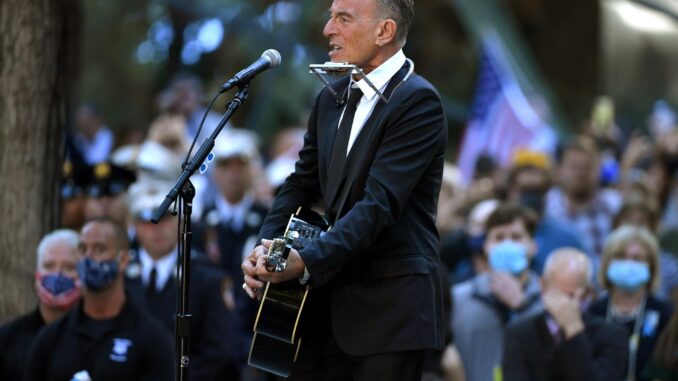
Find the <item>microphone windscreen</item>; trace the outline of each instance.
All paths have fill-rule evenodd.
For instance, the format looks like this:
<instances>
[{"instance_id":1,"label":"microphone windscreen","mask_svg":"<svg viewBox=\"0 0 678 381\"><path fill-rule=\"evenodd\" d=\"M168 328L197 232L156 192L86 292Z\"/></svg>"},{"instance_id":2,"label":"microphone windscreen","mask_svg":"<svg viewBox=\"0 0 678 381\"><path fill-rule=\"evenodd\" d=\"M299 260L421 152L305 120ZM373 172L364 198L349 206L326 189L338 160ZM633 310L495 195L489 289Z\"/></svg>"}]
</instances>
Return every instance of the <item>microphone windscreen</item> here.
<instances>
[{"instance_id":1,"label":"microphone windscreen","mask_svg":"<svg viewBox=\"0 0 678 381\"><path fill-rule=\"evenodd\" d=\"M273 68L278 66L281 62L281 56L279 52L277 50L273 49L269 49L264 52L263 51L262 57L267 59L270 63L270 67Z\"/></svg>"}]
</instances>

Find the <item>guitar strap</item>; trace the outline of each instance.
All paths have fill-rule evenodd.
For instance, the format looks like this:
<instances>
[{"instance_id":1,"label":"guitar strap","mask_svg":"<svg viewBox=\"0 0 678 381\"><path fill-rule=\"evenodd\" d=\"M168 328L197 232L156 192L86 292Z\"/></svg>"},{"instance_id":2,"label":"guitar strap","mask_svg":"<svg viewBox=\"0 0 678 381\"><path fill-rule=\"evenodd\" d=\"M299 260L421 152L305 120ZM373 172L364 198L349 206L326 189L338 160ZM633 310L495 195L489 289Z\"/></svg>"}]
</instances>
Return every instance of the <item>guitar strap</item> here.
<instances>
[{"instance_id":1,"label":"guitar strap","mask_svg":"<svg viewBox=\"0 0 678 381\"><path fill-rule=\"evenodd\" d=\"M395 89L397 89L404 81L408 80L411 74L410 67L413 64L408 60L403 66L390 80L383 94L386 98L390 100ZM355 179L355 171L352 171L351 176L341 183L341 191L337 200L339 200L334 219L334 224L338 220L347 201L350 190ZM386 104L382 99L379 99L368 119L365 123L368 124L372 118L376 118ZM356 152L354 156L362 157L363 151L367 149L369 145L367 144L358 144L355 148L362 151L360 153ZM366 131L362 130L361 134Z\"/></svg>"}]
</instances>

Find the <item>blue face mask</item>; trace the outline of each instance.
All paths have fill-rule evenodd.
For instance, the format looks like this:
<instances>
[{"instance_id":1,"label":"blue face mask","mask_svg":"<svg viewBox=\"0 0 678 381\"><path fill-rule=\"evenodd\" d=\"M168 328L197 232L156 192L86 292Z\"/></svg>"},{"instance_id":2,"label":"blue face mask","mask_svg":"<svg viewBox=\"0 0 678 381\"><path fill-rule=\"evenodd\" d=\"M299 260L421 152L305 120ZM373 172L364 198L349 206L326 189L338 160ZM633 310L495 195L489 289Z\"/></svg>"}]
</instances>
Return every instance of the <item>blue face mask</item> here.
<instances>
[{"instance_id":1,"label":"blue face mask","mask_svg":"<svg viewBox=\"0 0 678 381\"><path fill-rule=\"evenodd\" d=\"M506 272L517 275L526 269L528 264L527 255L527 248L522 244L509 240L505 240L493 246L489 253L489 262L492 270Z\"/></svg>"},{"instance_id":2,"label":"blue face mask","mask_svg":"<svg viewBox=\"0 0 678 381\"><path fill-rule=\"evenodd\" d=\"M606 275L610 282L621 289L627 291L634 291L646 284L650 279L649 265L645 262L630 260L612 260L608 267Z\"/></svg>"},{"instance_id":3,"label":"blue face mask","mask_svg":"<svg viewBox=\"0 0 678 381\"><path fill-rule=\"evenodd\" d=\"M43 288L53 295L57 295L62 294L71 290L76 287L76 283L74 279L63 274L59 272L51 272L40 276L39 280Z\"/></svg>"},{"instance_id":4,"label":"blue face mask","mask_svg":"<svg viewBox=\"0 0 678 381\"><path fill-rule=\"evenodd\" d=\"M118 263L116 260L102 261L96 261L90 258L84 258L77 263L77 272L82 282L88 290L96 292L104 290L111 285L116 278L118 273Z\"/></svg>"}]
</instances>

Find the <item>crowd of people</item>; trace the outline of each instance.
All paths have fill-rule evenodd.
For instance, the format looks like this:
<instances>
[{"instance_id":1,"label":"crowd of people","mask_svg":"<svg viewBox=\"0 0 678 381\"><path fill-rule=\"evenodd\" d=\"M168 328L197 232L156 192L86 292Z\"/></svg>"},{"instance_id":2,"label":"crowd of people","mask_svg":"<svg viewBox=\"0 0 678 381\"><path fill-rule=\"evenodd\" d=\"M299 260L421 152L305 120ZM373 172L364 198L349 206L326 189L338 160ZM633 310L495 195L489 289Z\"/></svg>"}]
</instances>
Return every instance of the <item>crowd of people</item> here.
<instances>
[{"instance_id":1,"label":"crowd of people","mask_svg":"<svg viewBox=\"0 0 678 381\"><path fill-rule=\"evenodd\" d=\"M482 157L472 183L465 184L453 163L446 163L438 209L441 261L449 288L447 349L431 354L425 378L444 380L674 380L677 375L675 348L678 337L678 320L672 309L678 298L678 263L673 235L676 230L674 174L678 155L678 133L669 129L663 136L633 138L625 145L585 133L561 145L557 158L531 151L517 151L511 168L494 167L490 158ZM69 379L85 370L84 362L95 363L88 376L95 380L147 375L147 379L172 378L175 364L172 340L175 332L177 237L178 217L168 213L155 225L149 219L177 178L193 134L185 115L168 110L154 121L143 143L114 148L100 115L92 105L86 103L79 112L79 131L64 167L62 228L45 236L38 247L35 288L40 302L35 311L1 327L0 342L9 349L0 361L2 379ZM207 172L194 178L198 192L195 202L191 287L191 379L265 380L273 377L245 366L257 305L237 286L242 276L241 263L253 247L276 190L292 171L303 141L303 129L285 129L277 136L269 153L262 155L257 134L230 126L218 138ZM190 89L196 112L202 112L197 79L181 75L168 87L178 98ZM617 171L612 181L604 171L605 160L612 157Z\"/></svg>"},{"instance_id":2,"label":"crowd of people","mask_svg":"<svg viewBox=\"0 0 678 381\"><path fill-rule=\"evenodd\" d=\"M416 74L410 82L403 47L414 4L387 9L389 17L379 20L379 2L334 1L324 33L335 43L331 54L342 55L338 36L360 39L363 34L345 28L354 8L381 21L375 50L382 77L373 77L394 101L390 106L374 106L378 98L366 84L342 82L357 119L368 120L370 111L384 116L390 127L378 145L350 134L353 115L344 120L333 96L322 92L312 113L308 132L303 128L284 128L264 150L257 133L227 124L200 173L191 178L196 190L193 208L190 289L190 380L268 381L277 377L246 365L258 307L256 286L271 276L259 269L265 235L287 217L287 205L336 190L319 166L341 161L359 174L341 203L323 200L337 225L315 253L294 250L300 282L332 291L331 321L311 322L335 334L313 337L300 351L301 369L309 374L345 374L356 379L411 379L459 381L570 380L678 380L678 315L672 312L678 297L678 194L675 175L678 168L678 124L675 116L649 121L648 134L622 132L613 122L603 128L583 128L580 134L562 141L556 154L516 149L509 167L498 166L489 155L478 158L473 178L466 182L452 161L442 164L445 148L444 113L433 87ZM179 73L158 97L158 115L139 144L118 144L96 105L86 103L78 110L75 129L66 139L67 154L61 187L62 216L60 229L45 235L36 249L35 290L39 302L34 311L0 326L0 380L172 380L178 360L173 336L188 329L177 325L177 215L167 212L156 225L150 218L178 178L193 139L201 143L221 119L210 111L201 130L204 91L198 77ZM328 154L324 163L314 142L322 140L314 118L338 123L345 151L355 144L364 162L349 161L355 156ZM356 260L362 250L380 256ZM437 243L436 234L440 237L437 256L427 251ZM404 35L395 25L406 25Z\"/></svg>"},{"instance_id":3,"label":"crowd of people","mask_svg":"<svg viewBox=\"0 0 678 381\"><path fill-rule=\"evenodd\" d=\"M642 135L636 129L625 137L618 129L614 135L599 136L587 130L561 143L555 158L543 153L517 150L509 168L494 167L491 158L481 158L473 181L466 186L454 165L448 165L439 205L438 225L441 235L441 260L448 269L452 292L451 331L453 338L446 354L447 373L464 380L674 380L678 376L675 359L675 335L673 307L678 299L677 265L673 203L677 195L675 181L678 134L674 113L668 129L649 125L650 135Z\"/></svg>"}]
</instances>

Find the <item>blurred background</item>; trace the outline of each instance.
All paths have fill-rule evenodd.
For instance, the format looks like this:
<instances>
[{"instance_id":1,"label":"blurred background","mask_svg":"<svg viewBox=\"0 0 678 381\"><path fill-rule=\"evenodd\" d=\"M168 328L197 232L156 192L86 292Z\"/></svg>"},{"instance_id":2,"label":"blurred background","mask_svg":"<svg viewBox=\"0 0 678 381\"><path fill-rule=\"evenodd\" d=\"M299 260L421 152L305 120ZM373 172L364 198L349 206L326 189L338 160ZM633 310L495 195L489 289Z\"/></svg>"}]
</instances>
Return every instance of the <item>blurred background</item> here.
<instances>
[{"instance_id":1,"label":"blurred background","mask_svg":"<svg viewBox=\"0 0 678 381\"><path fill-rule=\"evenodd\" d=\"M155 243L143 234L162 228L149 223L148 216L178 178L192 139L202 141L218 122L233 91L219 98L208 115L206 107L223 83L270 48L280 51L283 64L254 78L249 89L249 97L224 130L204 173L191 177L198 191L193 207L195 262L219 273L218 291L225 305L211 304L219 317L225 308L235 315L226 336L236 369L244 367L255 308L240 288L242 259L253 245L276 191L295 166L311 106L322 85L307 66L327 61L328 41L322 34L331 0L8 0L0 3L0 165L1 213L6 227L0 233L0 323L35 308L38 240L58 227L79 231L86 220L105 216L128 228L134 262ZM678 0L417 0L415 18L404 50L420 74L438 88L447 116L449 142L437 216L441 257L452 299L455 287L497 270L487 261L485 223L503 202L516 202L536 213L539 226L533 236L540 251L526 270L540 276L547 257L559 247L577 247L591 259L596 270L605 268L605 249L614 231L630 224L646 229L654 251L646 249L645 262L655 261L653 277L662 279L661 298L666 304L678 304ZM454 344L453 336L467 332L473 344L473 317L456 330L448 326L448 344ZM502 346L493 341L476 358L489 358L486 352ZM474 359L460 339L461 360ZM196 133L204 113L208 132ZM174 248L168 248L157 257L172 257ZM603 291L605 280L601 274L596 291ZM455 311L451 301L445 308L452 317ZM173 225L167 242L174 243ZM126 280L140 276L127 271Z\"/></svg>"},{"instance_id":2,"label":"blurred background","mask_svg":"<svg viewBox=\"0 0 678 381\"><path fill-rule=\"evenodd\" d=\"M487 60L506 83L517 84L540 116L560 134L566 135L583 128L584 121L590 119L595 97L607 94L614 102L612 116L622 130L645 129L655 101L663 99L673 106L678 103L678 52L678 4L672 0L633 1L621 0L556 2L541 0L470 1L418 0L415 24L404 52L414 60L417 70L438 88L444 101L450 126L450 154L453 158L458 152L466 123L470 116L483 60ZM330 2L312 1L171 0L167 1L88 1L82 3L79 57L73 105L83 101L97 103L120 145L140 139L157 112L155 100L172 76L180 71L192 71L205 82L205 97L211 96L219 84L258 57L265 49L274 48L282 53L283 65L253 81L249 100L233 119L234 125L254 130L267 140L281 127L302 125L314 97L321 85L307 70L309 64L327 61L327 40L321 35ZM214 111L224 111L222 101Z\"/></svg>"},{"instance_id":3,"label":"blurred background","mask_svg":"<svg viewBox=\"0 0 678 381\"><path fill-rule=\"evenodd\" d=\"M322 33L331 1L303 0L225 0L59 1L33 0L0 5L3 48L0 63L0 163L7 176L0 177L0 189L6 189L0 211L15 230L0 230L0 245L7 253L33 251L40 236L58 227L78 228L91 214L84 212L84 196L97 178L95 166L105 161L135 172L145 165L173 167L164 175L171 180L193 138L206 106L222 83L259 57L267 49L276 49L282 54L282 64L252 80L248 100L237 112L229 125L250 133L261 156L257 163L258 198L266 204L272 199L272 191L292 169L310 107L323 84L308 71L308 65L327 61L327 40ZM671 195L674 163L678 169L678 135L676 111L678 104L678 10L677 0L483 0L418 0L413 28L404 49L418 71L440 91L449 126L448 162L455 167L451 179L463 194L488 196L501 189L502 178L520 150L536 151L555 163L559 147L581 133L593 138L602 155L600 185L621 189L623 177L629 172L644 174L655 164L664 166L666 180L654 187L662 208ZM0 286L23 285L0 303L0 316L11 316L30 307L32 257L6 255L0 257L6 276L0 278ZM208 131L217 123L232 92L217 100L207 120ZM480 197L460 198L451 221L460 221ZM140 153L146 141L162 144L172 154ZM194 178L204 185L207 200L216 192L210 175ZM493 188L483 186L487 177L492 179ZM479 184L490 192L477 192ZM103 179L111 172L99 171Z\"/></svg>"}]
</instances>

